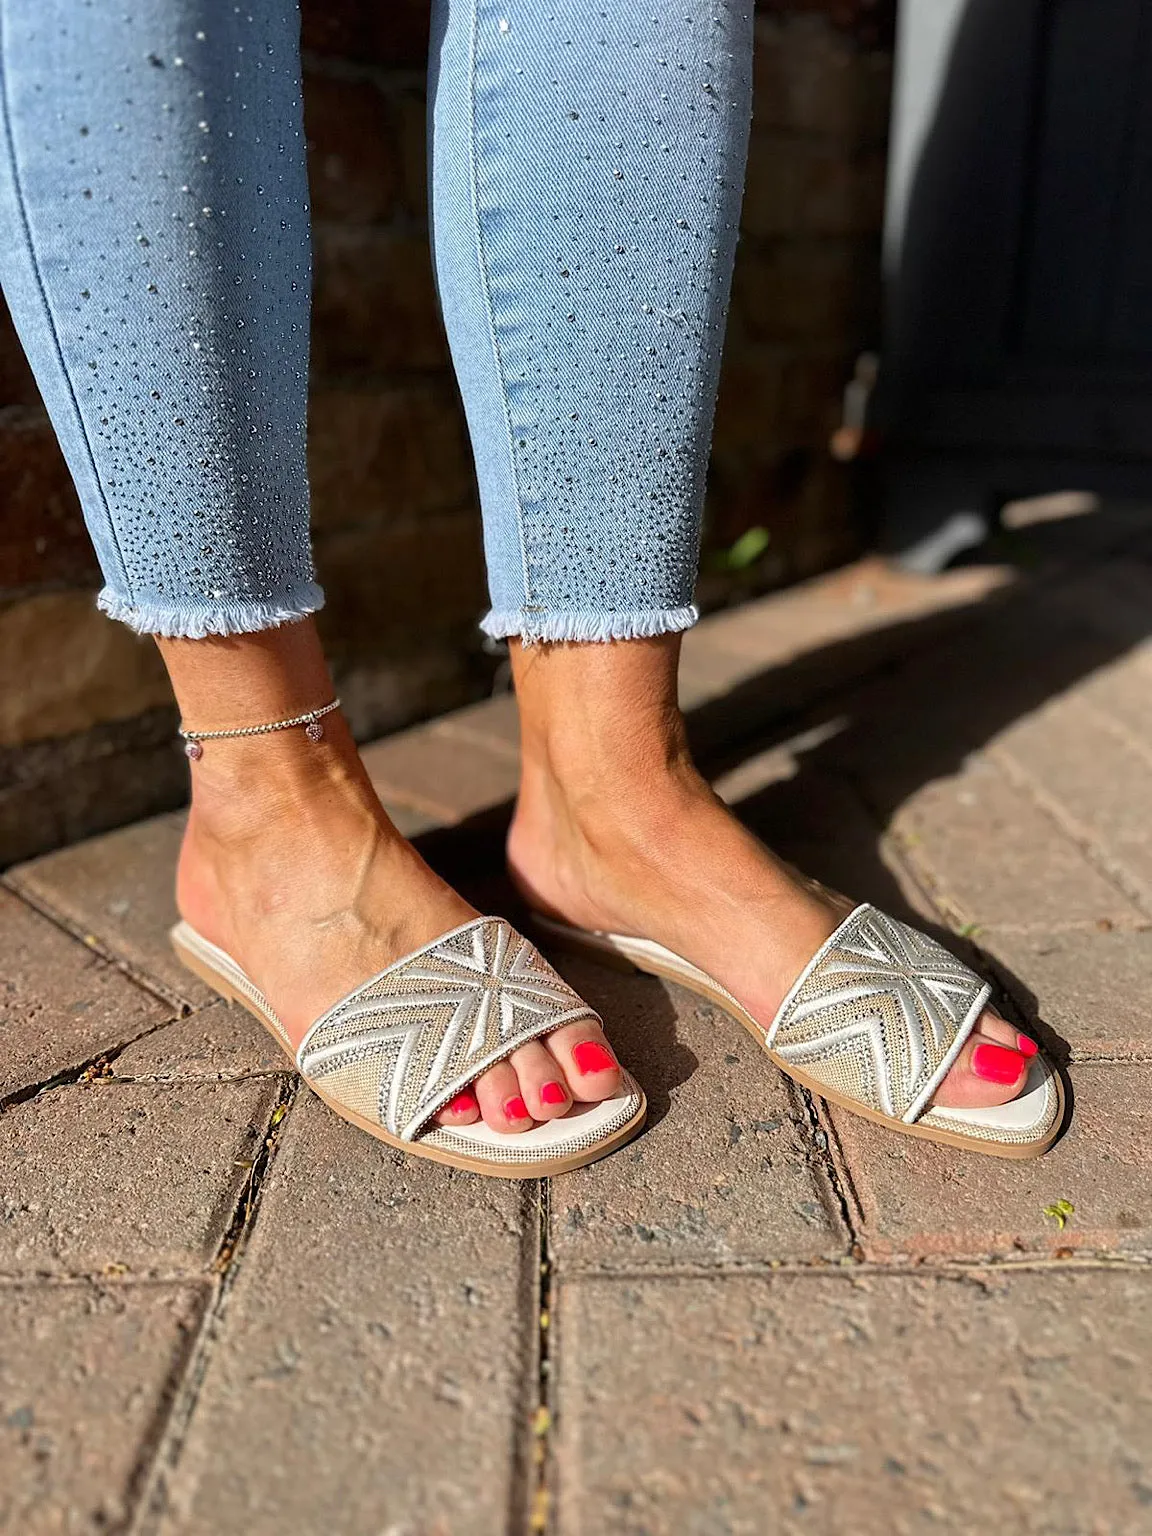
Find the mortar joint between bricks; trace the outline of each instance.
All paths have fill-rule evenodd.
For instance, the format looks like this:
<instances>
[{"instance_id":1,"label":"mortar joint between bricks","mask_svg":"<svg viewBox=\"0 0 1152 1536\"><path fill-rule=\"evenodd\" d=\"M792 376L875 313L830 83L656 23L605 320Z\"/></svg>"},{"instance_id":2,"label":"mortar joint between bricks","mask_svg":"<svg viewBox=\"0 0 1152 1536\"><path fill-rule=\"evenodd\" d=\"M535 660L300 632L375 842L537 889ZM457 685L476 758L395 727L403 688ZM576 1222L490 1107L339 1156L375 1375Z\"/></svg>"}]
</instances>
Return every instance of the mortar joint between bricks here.
<instances>
[{"instance_id":1,"label":"mortar joint between bricks","mask_svg":"<svg viewBox=\"0 0 1152 1536\"><path fill-rule=\"evenodd\" d=\"M107 1047L78 1065L66 1068L48 1078L15 1090L0 1099L0 1117L7 1111L60 1087L94 1083L115 1078L109 1069L118 1057L131 1045L173 1022L168 1019L113 1047Z\"/></svg>"},{"instance_id":2,"label":"mortar joint between bricks","mask_svg":"<svg viewBox=\"0 0 1152 1536\"><path fill-rule=\"evenodd\" d=\"M261 1148L240 1194L231 1221L218 1249L207 1279L215 1281L214 1297L206 1308L197 1337L188 1354L179 1380L174 1385L163 1422L157 1427L148 1464L142 1467L138 1477L139 1491L131 1518L124 1527L129 1536L151 1536L158 1531L168 1510L168 1483L178 1466L193 1421L216 1341L222 1330L230 1294L242 1265L245 1242L258 1216L263 1185L279 1147L280 1134L298 1094L301 1082L295 1076L285 1078L264 1130Z\"/></svg>"},{"instance_id":3,"label":"mortar joint between bricks","mask_svg":"<svg viewBox=\"0 0 1152 1536\"><path fill-rule=\"evenodd\" d=\"M531 1427L531 1464L529 1486L528 1530L534 1536L539 1536L552 1528L553 1422L555 1395L553 1388L554 1351L552 1343L555 1296L555 1267L551 1244L551 1184L547 1178L539 1182L538 1208L539 1238L536 1294L537 1354L537 1387Z\"/></svg>"},{"instance_id":4,"label":"mortar joint between bricks","mask_svg":"<svg viewBox=\"0 0 1152 1536\"><path fill-rule=\"evenodd\" d=\"M60 912L36 893L0 873L0 886L67 935L81 944L91 953L125 977L143 991L174 1010L173 1018L185 1018L198 1010L166 984L146 973Z\"/></svg>"},{"instance_id":5,"label":"mortar joint between bricks","mask_svg":"<svg viewBox=\"0 0 1152 1536\"><path fill-rule=\"evenodd\" d=\"M789 1092L794 1094L802 1110L815 1157L826 1179L840 1217L848 1236L848 1256L858 1261L862 1253L860 1235L852 1214L853 1204L841 1178L831 1151L831 1136L821 1123L814 1096L808 1089L799 1084L788 1082Z\"/></svg>"}]
</instances>

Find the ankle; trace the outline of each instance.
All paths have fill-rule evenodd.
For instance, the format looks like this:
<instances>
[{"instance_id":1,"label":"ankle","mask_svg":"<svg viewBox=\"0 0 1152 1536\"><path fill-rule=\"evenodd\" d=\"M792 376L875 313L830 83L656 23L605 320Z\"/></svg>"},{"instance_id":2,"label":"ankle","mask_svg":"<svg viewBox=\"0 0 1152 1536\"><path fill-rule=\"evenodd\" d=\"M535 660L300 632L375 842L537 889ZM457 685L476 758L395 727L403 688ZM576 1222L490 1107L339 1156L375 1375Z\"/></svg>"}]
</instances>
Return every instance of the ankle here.
<instances>
[{"instance_id":1,"label":"ankle","mask_svg":"<svg viewBox=\"0 0 1152 1536\"><path fill-rule=\"evenodd\" d=\"M237 912L272 914L292 907L303 884L311 886L313 898L337 911L366 869L385 854L395 872L404 868L403 854L411 851L381 807L350 740L346 749L327 741L291 752L280 742L268 754L266 741L227 756L217 750L207 771L208 754L195 765L193 797L176 873L176 896L179 913L206 937L230 950L241 938L232 925Z\"/></svg>"},{"instance_id":2,"label":"ankle","mask_svg":"<svg viewBox=\"0 0 1152 1536\"><path fill-rule=\"evenodd\" d=\"M552 906L558 915L572 918L577 905L591 898L596 906L626 871L625 883L660 888L670 865L676 866L683 856L682 839L691 840L699 824L697 814L704 798L712 794L687 757L638 751L609 758L605 767L585 753L526 761L507 848L510 871L525 896L536 905Z\"/></svg>"},{"instance_id":3,"label":"ankle","mask_svg":"<svg viewBox=\"0 0 1152 1536\"><path fill-rule=\"evenodd\" d=\"M511 657L520 711L522 755L527 771L563 786L570 799L603 791L603 785L619 783L622 791L647 779L659 780L688 761L686 735L677 697L678 636L669 635L643 640L607 643L511 645Z\"/></svg>"},{"instance_id":4,"label":"ankle","mask_svg":"<svg viewBox=\"0 0 1152 1536\"><path fill-rule=\"evenodd\" d=\"M189 832L231 850L281 834L289 824L296 838L353 812L383 816L346 725L336 720L321 743L308 743L298 732L210 743L192 771L192 798Z\"/></svg>"}]
</instances>

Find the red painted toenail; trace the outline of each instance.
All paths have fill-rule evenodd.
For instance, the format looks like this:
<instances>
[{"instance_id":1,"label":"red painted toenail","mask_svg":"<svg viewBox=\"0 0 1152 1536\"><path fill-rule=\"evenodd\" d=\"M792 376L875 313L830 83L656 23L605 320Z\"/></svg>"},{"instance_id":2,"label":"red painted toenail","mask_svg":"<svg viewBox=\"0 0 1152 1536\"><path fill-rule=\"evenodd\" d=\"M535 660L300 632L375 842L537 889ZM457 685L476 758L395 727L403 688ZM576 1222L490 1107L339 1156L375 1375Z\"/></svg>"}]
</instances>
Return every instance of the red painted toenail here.
<instances>
[{"instance_id":1,"label":"red painted toenail","mask_svg":"<svg viewBox=\"0 0 1152 1536\"><path fill-rule=\"evenodd\" d=\"M540 1098L543 1103L551 1105L566 1103L568 1095L562 1085L557 1082L551 1081L545 1083L540 1090Z\"/></svg>"},{"instance_id":2,"label":"red painted toenail","mask_svg":"<svg viewBox=\"0 0 1152 1536\"><path fill-rule=\"evenodd\" d=\"M1027 1059L1034 1057L1038 1052L1039 1048L1036 1042L1026 1035L1018 1034L1017 1039L1017 1048L1022 1055Z\"/></svg>"},{"instance_id":3,"label":"red painted toenail","mask_svg":"<svg viewBox=\"0 0 1152 1536\"><path fill-rule=\"evenodd\" d=\"M449 1112L456 1114L464 1114L478 1109L478 1103L472 1092L464 1091L452 1100L446 1106Z\"/></svg>"},{"instance_id":4,"label":"red painted toenail","mask_svg":"<svg viewBox=\"0 0 1152 1536\"><path fill-rule=\"evenodd\" d=\"M506 1117L510 1120L520 1120L529 1118L529 1113L524 1100L519 1096L514 1096L505 1101L503 1108Z\"/></svg>"},{"instance_id":5,"label":"red painted toenail","mask_svg":"<svg viewBox=\"0 0 1152 1536\"><path fill-rule=\"evenodd\" d=\"M585 1075L617 1069L617 1063L613 1055L606 1047L595 1041L585 1041L574 1046L572 1052L573 1058L580 1072Z\"/></svg>"},{"instance_id":6,"label":"red painted toenail","mask_svg":"<svg viewBox=\"0 0 1152 1536\"><path fill-rule=\"evenodd\" d=\"M972 1069L977 1076L988 1082L1004 1085L1017 1082L1024 1068L1024 1059L1018 1051L992 1043L982 1042L974 1048L972 1055Z\"/></svg>"}]
</instances>

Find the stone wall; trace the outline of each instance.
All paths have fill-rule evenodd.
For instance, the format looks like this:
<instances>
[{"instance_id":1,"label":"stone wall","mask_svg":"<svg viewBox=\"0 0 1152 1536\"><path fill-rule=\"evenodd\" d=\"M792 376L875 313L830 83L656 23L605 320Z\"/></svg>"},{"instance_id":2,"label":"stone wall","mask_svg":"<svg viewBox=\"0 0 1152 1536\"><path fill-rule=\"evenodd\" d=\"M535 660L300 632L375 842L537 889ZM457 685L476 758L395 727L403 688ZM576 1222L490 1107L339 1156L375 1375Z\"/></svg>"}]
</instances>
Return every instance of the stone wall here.
<instances>
[{"instance_id":1,"label":"stone wall","mask_svg":"<svg viewBox=\"0 0 1152 1536\"><path fill-rule=\"evenodd\" d=\"M423 73L429 0L305 0L306 118L310 153L316 254L310 445L317 564L329 597L323 628L356 729L375 734L486 692L495 667L475 628L485 598L479 525L467 442L432 288L426 237ZM878 241L891 62L890 14L857 0L772 0L758 12L757 99L745 216L714 449L703 594L710 604L818 571L853 552L858 542L846 476L825 451L855 354L875 340L878 305ZM154 649L96 613L91 599L99 579L74 495L30 375L6 320L0 328L0 864L179 802L185 791L184 763L170 745L174 714ZM725 552L751 527L767 531L767 548L738 570Z\"/></svg>"}]
</instances>

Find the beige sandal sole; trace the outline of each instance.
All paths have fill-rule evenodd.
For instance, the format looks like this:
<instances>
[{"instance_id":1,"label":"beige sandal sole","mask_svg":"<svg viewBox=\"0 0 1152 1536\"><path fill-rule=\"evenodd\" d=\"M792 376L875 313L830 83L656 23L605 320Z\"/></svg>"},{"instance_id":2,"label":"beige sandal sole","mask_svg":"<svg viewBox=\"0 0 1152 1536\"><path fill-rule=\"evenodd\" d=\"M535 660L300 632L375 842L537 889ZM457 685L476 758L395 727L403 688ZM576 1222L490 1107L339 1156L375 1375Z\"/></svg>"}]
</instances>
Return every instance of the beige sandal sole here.
<instances>
[{"instance_id":1,"label":"beige sandal sole","mask_svg":"<svg viewBox=\"0 0 1152 1536\"><path fill-rule=\"evenodd\" d=\"M709 984L703 973L691 974L661 963L658 957L647 955L641 957L623 952L620 938L599 935L532 913L534 922L541 932L558 945L624 972L654 975L683 987L715 1005L743 1026L776 1068L816 1096L846 1111L901 1134L999 1158L1025 1160L1041 1157L1060 1136L1066 1113L1065 1093L1059 1073L1052 1069L1059 1106L1051 1131L1042 1139L1030 1144L998 1142L950 1132L945 1129L895 1119L836 1092L792 1063L786 1062L765 1044L763 1027L729 994L717 983Z\"/></svg>"},{"instance_id":2,"label":"beige sandal sole","mask_svg":"<svg viewBox=\"0 0 1152 1536\"><path fill-rule=\"evenodd\" d=\"M625 1125L588 1148L576 1153L539 1162L498 1163L492 1160L478 1159L414 1141L404 1141L335 1100L309 1079L301 1077L302 1081L339 1117L397 1151L489 1177L519 1179L545 1178L569 1172L594 1162L623 1146L641 1131L647 1115L647 1102L641 1091L639 1110ZM176 956L184 966L231 1005L237 1003L259 1021L289 1059L294 1073L299 1071L289 1043L254 1002L232 986L230 980L185 946L174 933L171 940Z\"/></svg>"}]
</instances>

